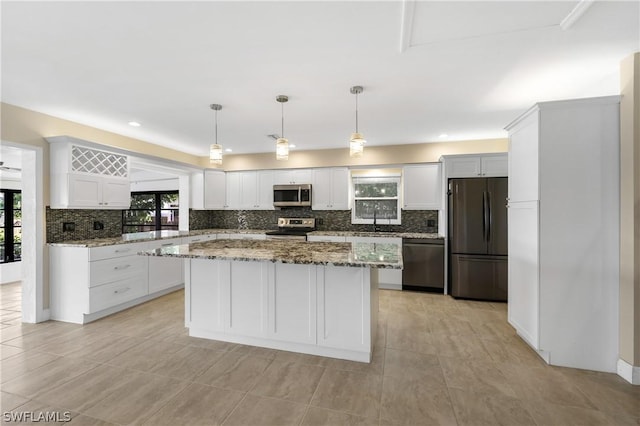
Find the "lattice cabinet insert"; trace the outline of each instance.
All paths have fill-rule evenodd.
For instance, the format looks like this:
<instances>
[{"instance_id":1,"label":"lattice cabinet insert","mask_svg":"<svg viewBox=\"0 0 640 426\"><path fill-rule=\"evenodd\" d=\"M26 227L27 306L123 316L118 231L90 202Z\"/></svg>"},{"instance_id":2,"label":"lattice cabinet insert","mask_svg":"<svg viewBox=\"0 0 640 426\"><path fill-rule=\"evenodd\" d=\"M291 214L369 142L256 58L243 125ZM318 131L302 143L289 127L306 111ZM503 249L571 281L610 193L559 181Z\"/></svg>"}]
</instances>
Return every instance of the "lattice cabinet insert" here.
<instances>
[{"instance_id":1,"label":"lattice cabinet insert","mask_svg":"<svg viewBox=\"0 0 640 426\"><path fill-rule=\"evenodd\" d=\"M111 152L100 148L87 146L89 143L76 139L64 136L47 138L50 145L51 177L51 208L96 209L127 209L130 204L129 156L123 154Z\"/></svg>"}]
</instances>

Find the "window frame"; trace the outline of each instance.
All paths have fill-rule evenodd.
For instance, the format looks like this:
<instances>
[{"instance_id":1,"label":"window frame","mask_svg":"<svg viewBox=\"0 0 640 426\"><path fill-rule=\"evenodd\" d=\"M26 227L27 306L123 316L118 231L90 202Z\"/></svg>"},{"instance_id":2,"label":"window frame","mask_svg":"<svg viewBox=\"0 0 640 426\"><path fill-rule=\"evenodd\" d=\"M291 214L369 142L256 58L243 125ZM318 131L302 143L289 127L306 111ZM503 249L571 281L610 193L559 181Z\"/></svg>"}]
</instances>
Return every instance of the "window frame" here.
<instances>
[{"instance_id":1,"label":"window frame","mask_svg":"<svg viewBox=\"0 0 640 426\"><path fill-rule=\"evenodd\" d=\"M144 232L166 230L179 230L179 223L174 225L162 224L162 211L173 211L179 216L179 191L175 190L167 190L165 191L139 191L131 192L132 200L135 195L154 195L155 207L154 209L142 208L131 208L122 211L122 233ZM149 224L127 223L127 212L140 212L143 211L154 211L154 222ZM178 207L172 208L162 208L162 195L175 194L178 198ZM139 229L143 227L148 228L153 227L153 229ZM131 230L137 226L138 230Z\"/></svg>"},{"instance_id":2,"label":"window frame","mask_svg":"<svg viewBox=\"0 0 640 426\"><path fill-rule=\"evenodd\" d=\"M374 218L360 218L356 216L357 212L357 201L364 200L373 200L388 201L392 200L396 202L397 219L391 219L382 218L376 219L377 225L401 225L402 190L402 175L370 175L365 176L351 176L350 188L351 200L351 224L374 224ZM370 179L371 183L395 183L397 186L396 196L392 197L358 197L356 194L356 184L361 183Z\"/></svg>"},{"instance_id":3,"label":"window frame","mask_svg":"<svg viewBox=\"0 0 640 426\"><path fill-rule=\"evenodd\" d=\"M4 231L4 242L0 243L3 247L4 251L4 255L0 260L0 264L12 263L21 261L22 238L17 244L15 241L15 228L22 228L22 223L17 227L13 222L16 210L22 213L22 208L14 208L15 195L19 194L21 198L21 190L13 189L5 189L0 189L0 193L4 194L4 223L0 226ZM20 247L20 255L16 259L15 252L16 245ZM20 206L22 206L22 200L20 197Z\"/></svg>"}]
</instances>

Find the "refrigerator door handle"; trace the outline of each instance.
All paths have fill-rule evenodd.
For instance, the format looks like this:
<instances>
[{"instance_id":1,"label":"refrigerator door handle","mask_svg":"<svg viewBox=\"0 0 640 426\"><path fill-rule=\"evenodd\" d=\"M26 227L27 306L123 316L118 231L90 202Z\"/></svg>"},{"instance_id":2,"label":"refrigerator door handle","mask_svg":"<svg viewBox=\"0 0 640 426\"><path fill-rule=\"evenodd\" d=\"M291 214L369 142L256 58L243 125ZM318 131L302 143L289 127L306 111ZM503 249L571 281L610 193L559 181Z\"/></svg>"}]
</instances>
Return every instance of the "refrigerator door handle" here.
<instances>
[{"instance_id":1,"label":"refrigerator door handle","mask_svg":"<svg viewBox=\"0 0 640 426\"><path fill-rule=\"evenodd\" d=\"M485 241L488 241L489 239L490 223L489 225L490 217L490 213L488 196L488 192L484 190L483 195L483 234Z\"/></svg>"},{"instance_id":2,"label":"refrigerator door handle","mask_svg":"<svg viewBox=\"0 0 640 426\"><path fill-rule=\"evenodd\" d=\"M487 241L491 241L491 236L492 216L491 201L492 203L491 196L491 192L489 191L485 194L487 194L487 204L486 202L488 212L487 231Z\"/></svg>"}]
</instances>

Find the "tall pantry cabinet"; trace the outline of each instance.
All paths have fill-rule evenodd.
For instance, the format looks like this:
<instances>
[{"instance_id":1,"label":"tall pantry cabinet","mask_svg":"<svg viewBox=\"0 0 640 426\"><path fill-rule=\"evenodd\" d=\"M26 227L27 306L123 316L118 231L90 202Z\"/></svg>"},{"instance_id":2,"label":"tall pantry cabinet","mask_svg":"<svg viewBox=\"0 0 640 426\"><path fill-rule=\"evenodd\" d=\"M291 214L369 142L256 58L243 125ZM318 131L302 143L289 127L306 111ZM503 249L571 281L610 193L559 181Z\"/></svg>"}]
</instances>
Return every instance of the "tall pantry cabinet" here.
<instances>
[{"instance_id":1,"label":"tall pantry cabinet","mask_svg":"<svg viewBox=\"0 0 640 426\"><path fill-rule=\"evenodd\" d=\"M619 219L619 96L538 103L505 128L509 131L509 162L508 243L509 259L508 320L522 338L550 364L615 373L618 355Z\"/></svg>"}]
</instances>

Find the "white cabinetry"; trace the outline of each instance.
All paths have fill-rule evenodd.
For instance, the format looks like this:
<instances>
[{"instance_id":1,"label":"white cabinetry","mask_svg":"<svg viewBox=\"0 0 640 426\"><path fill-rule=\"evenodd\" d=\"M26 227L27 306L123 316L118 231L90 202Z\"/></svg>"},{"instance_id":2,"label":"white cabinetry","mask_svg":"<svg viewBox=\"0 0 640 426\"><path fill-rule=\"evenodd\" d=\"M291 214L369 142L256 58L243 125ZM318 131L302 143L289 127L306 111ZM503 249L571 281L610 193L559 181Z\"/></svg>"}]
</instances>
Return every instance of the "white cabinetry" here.
<instances>
[{"instance_id":1,"label":"white cabinetry","mask_svg":"<svg viewBox=\"0 0 640 426\"><path fill-rule=\"evenodd\" d=\"M282 170L276 170L274 173L274 180L273 184L279 185L282 184L310 184L312 181L312 169L286 169Z\"/></svg>"},{"instance_id":2,"label":"white cabinetry","mask_svg":"<svg viewBox=\"0 0 640 426\"><path fill-rule=\"evenodd\" d=\"M79 145L83 141L79 141L66 137L54 137L47 139L50 143L50 173L51 208L98 209L127 209L130 205L129 158L124 155Z\"/></svg>"},{"instance_id":3,"label":"white cabinetry","mask_svg":"<svg viewBox=\"0 0 640 426\"><path fill-rule=\"evenodd\" d=\"M220 210L224 208L226 204L226 179L225 172L218 170L206 170L202 172L193 173L190 180L191 188L191 208L199 210L207 209L216 210Z\"/></svg>"},{"instance_id":4,"label":"white cabinetry","mask_svg":"<svg viewBox=\"0 0 640 426\"><path fill-rule=\"evenodd\" d=\"M397 290L402 290L402 269L394 269L380 268L378 271L378 280L379 288ZM347 237L345 241L350 242L363 243L384 244L395 244L402 247L402 238L392 237Z\"/></svg>"},{"instance_id":5,"label":"white cabinetry","mask_svg":"<svg viewBox=\"0 0 640 426\"><path fill-rule=\"evenodd\" d=\"M218 239L216 234L203 234L201 235L196 235L188 237L183 237L182 239L182 243L184 244L188 244L202 242Z\"/></svg>"},{"instance_id":6,"label":"white cabinetry","mask_svg":"<svg viewBox=\"0 0 640 426\"><path fill-rule=\"evenodd\" d=\"M576 368L615 372L618 356L619 214L619 97L598 98L539 103L507 127L510 136L509 157L510 171L508 224L509 262L508 319L520 335L550 364Z\"/></svg>"},{"instance_id":7,"label":"white cabinetry","mask_svg":"<svg viewBox=\"0 0 640 426\"><path fill-rule=\"evenodd\" d=\"M217 234L217 239L244 239L265 240L266 238L266 234L256 234L240 233L236 233L230 234L232 233L228 234Z\"/></svg>"},{"instance_id":8,"label":"white cabinetry","mask_svg":"<svg viewBox=\"0 0 640 426\"><path fill-rule=\"evenodd\" d=\"M183 284L184 280L183 266L184 262L182 258L178 258L158 257L150 256L148 260L149 264L148 280L149 284L149 293L153 293ZM184 243L181 238L174 239L166 239L155 241L148 243L148 250Z\"/></svg>"},{"instance_id":9,"label":"white cabinetry","mask_svg":"<svg viewBox=\"0 0 640 426\"><path fill-rule=\"evenodd\" d=\"M147 301L176 289L183 285L183 260L179 259L139 256L138 252L156 248L162 245L179 243L181 239L159 240L90 248L52 245L49 249L50 301L51 319L61 321L83 324Z\"/></svg>"},{"instance_id":10,"label":"white cabinetry","mask_svg":"<svg viewBox=\"0 0 640 426\"><path fill-rule=\"evenodd\" d=\"M226 208L238 210L273 209L273 171L267 170L262 171L252 171L228 172L226 177L227 193L227 199Z\"/></svg>"},{"instance_id":11,"label":"white cabinetry","mask_svg":"<svg viewBox=\"0 0 640 426\"><path fill-rule=\"evenodd\" d=\"M441 208L442 196L442 188L441 163L428 163L417 165L408 165L403 168L403 204L405 210L438 210Z\"/></svg>"},{"instance_id":12,"label":"white cabinetry","mask_svg":"<svg viewBox=\"0 0 640 426\"><path fill-rule=\"evenodd\" d=\"M507 153L499 153L495 154L479 154L463 155L443 156L445 166L446 176L448 178L481 177L504 177L508 175L508 160Z\"/></svg>"},{"instance_id":13,"label":"white cabinetry","mask_svg":"<svg viewBox=\"0 0 640 426\"><path fill-rule=\"evenodd\" d=\"M50 306L52 319L83 324L133 305L135 300L148 295L148 262L145 257L137 256L136 252L147 249L146 243L134 243L132 244L92 248L50 246L50 285L51 293Z\"/></svg>"},{"instance_id":14,"label":"white cabinetry","mask_svg":"<svg viewBox=\"0 0 640 426\"><path fill-rule=\"evenodd\" d=\"M312 194L312 210L349 210L349 173L347 168L322 168L320 169L313 169Z\"/></svg>"}]
</instances>

